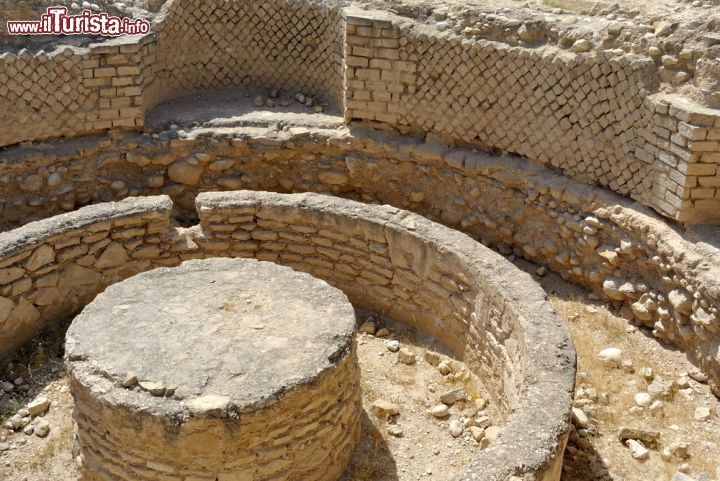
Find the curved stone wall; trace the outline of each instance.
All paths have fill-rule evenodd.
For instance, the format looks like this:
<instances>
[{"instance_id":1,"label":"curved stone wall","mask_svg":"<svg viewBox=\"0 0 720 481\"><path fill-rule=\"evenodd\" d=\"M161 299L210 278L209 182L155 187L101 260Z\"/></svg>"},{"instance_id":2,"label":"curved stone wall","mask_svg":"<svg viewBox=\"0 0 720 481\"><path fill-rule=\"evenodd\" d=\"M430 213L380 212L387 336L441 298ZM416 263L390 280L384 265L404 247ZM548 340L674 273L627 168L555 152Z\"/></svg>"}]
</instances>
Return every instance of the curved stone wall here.
<instances>
[{"instance_id":1,"label":"curved stone wall","mask_svg":"<svg viewBox=\"0 0 720 481\"><path fill-rule=\"evenodd\" d=\"M720 394L720 252L717 247L691 238L638 205L602 189L586 186L522 159L450 148L409 138L294 128L284 131L235 128L223 133L210 129L189 132L185 139L168 133L157 137L131 134L113 139L87 139L82 143L49 144L46 151L39 147L30 157L22 149L4 167L16 184L24 185L29 177L44 185L53 177L53 187L34 192L10 191L3 216L7 228L26 218L40 217L84 203L118 199L128 195L165 193L171 196L180 215L194 219L195 199L198 192L240 188L286 192L323 192L371 203L386 203L418 213L467 234L507 254L512 253L550 268L570 281L590 289L614 303L627 318L653 329L654 335L683 349L711 378L714 391ZM104 171L100 181L87 172Z\"/></svg>"},{"instance_id":2,"label":"curved stone wall","mask_svg":"<svg viewBox=\"0 0 720 481\"><path fill-rule=\"evenodd\" d=\"M5 234L0 249L2 264L30 288L12 293L9 299L16 307L2 325L2 334L17 339L69 314L110 283L155 266L177 265L184 259L221 256L248 257L278 262L310 273L342 289L357 306L383 311L432 335L453 349L486 384L506 419L505 431L491 447L478 455L461 479L505 480L512 475L534 480L555 481L559 479L574 381L574 352L566 325L549 304L539 286L503 258L464 235L398 208L373 206L315 194L284 195L241 191L232 193L206 193L198 198L199 227L170 228L168 197L153 197L87 207L74 213L31 224ZM66 283L77 289L77 278L86 284L85 297L50 310L39 303L38 264L58 275L54 287L61 293L73 292ZM66 254L74 245L78 253Z\"/></svg>"},{"instance_id":3,"label":"curved stone wall","mask_svg":"<svg viewBox=\"0 0 720 481\"><path fill-rule=\"evenodd\" d=\"M159 254L167 251L171 201L166 198L142 198L94 206L26 225L14 231L0 233L0 338L0 358L10 354L46 326L60 319L68 318L110 284L150 268L156 262Z\"/></svg>"},{"instance_id":4,"label":"curved stone wall","mask_svg":"<svg viewBox=\"0 0 720 481\"><path fill-rule=\"evenodd\" d=\"M73 378L71 384L75 408L75 418L79 428L79 442L82 449L84 481L104 481L108 479L134 481L154 481L163 476L177 480L212 479L232 481L239 479L267 480L298 479L317 481L335 481L341 476L360 433L360 412L354 409L359 405L360 385L352 380L357 367L352 365L356 355L354 351L338 367L335 374L324 373L313 386L300 386L291 400L285 400L267 408L242 414L243 434L229 431L228 420L196 415L175 423L153 416L144 409L137 411L122 409L108 400L108 396L98 397L92 393L100 385L109 390L114 385L101 377L95 377L92 388ZM151 445L137 443L138 436L153 441ZM202 476L213 472L218 473L217 477ZM263 460L258 460L257 452L263 453ZM272 433L267 438L256 433ZM287 454L289 450L295 454L294 458ZM358 404L348 401L357 398ZM301 445L304 449L292 449Z\"/></svg>"},{"instance_id":5,"label":"curved stone wall","mask_svg":"<svg viewBox=\"0 0 720 481\"><path fill-rule=\"evenodd\" d=\"M329 101L337 108L343 107L343 73L344 27L338 7L331 2L279 0L262 1L186 0L174 0L164 5L161 18L156 24L157 38L153 81L149 83L144 96L147 105L185 94L215 88L238 88L261 89L265 92L275 89L289 90L293 94L299 92Z\"/></svg>"}]
</instances>

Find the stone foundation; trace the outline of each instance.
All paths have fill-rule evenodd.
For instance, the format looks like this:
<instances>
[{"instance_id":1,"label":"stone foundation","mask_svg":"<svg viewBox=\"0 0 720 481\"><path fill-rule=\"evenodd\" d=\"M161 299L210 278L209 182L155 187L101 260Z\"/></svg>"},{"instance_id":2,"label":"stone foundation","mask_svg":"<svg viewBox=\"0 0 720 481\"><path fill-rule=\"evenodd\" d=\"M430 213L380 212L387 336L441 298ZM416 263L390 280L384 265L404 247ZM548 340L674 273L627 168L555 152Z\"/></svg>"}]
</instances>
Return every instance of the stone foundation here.
<instances>
[{"instance_id":1,"label":"stone foundation","mask_svg":"<svg viewBox=\"0 0 720 481\"><path fill-rule=\"evenodd\" d=\"M129 481L175 479L180 481L297 480L335 481L342 475L359 438L361 414L360 375L354 343L355 314L344 294L319 280L284 267L252 260L215 259L187 262L178 267L153 270L109 287L76 317L67 334L66 360L75 407L83 481L118 480Z\"/></svg>"}]
</instances>

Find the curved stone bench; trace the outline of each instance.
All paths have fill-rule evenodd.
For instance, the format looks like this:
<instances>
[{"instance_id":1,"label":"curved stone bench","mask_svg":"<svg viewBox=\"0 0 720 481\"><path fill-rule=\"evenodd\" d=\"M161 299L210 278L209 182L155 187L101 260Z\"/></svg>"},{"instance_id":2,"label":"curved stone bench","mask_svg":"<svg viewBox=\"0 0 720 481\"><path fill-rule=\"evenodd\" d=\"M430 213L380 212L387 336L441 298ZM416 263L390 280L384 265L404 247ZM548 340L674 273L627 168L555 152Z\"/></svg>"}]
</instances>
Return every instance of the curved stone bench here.
<instances>
[{"instance_id":1,"label":"curved stone bench","mask_svg":"<svg viewBox=\"0 0 720 481\"><path fill-rule=\"evenodd\" d=\"M8 285L24 282L31 287L10 297L16 309L1 326L0 335L19 332L13 329L26 308L34 315L22 318L28 334L71 313L110 283L151 267L176 265L187 258L226 256L271 260L309 273L343 290L355 305L382 311L433 336L454 350L483 381L505 419L504 431L489 448L479 453L459 479L496 481L518 478L547 481L558 481L569 424L569 412L574 383L575 352L565 323L547 301L544 291L527 275L498 255L465 235L408 212L388 206L376 206L315 194L288 195L244 191L228 193L206 193L198 198L199 228L169 228L170 200L163 196L88 207L71 214L31 224L0 236L2 268L21 269L22 278ZM85 298L50 309L37 303L40 278L33 259L47 251L45 268L57 274L56 289L69 293L62 283L79 270L93 282L87 286ZM9 237L26 240L22 247L8 252ZM83 254L68 258L68 249L84 246Z\"/></svg>"}]
</instances>

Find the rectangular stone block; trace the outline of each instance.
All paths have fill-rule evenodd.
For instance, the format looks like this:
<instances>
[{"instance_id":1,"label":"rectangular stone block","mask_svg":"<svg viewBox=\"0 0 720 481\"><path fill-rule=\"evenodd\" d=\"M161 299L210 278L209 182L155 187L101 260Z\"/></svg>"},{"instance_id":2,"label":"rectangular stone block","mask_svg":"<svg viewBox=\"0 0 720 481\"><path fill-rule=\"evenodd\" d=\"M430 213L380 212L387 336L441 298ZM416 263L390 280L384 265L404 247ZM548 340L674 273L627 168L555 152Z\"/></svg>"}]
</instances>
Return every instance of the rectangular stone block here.
<instances>
[{"instance_id":1,"label":"rectangular stone block","mask_svg":"<svg viewBox=\"0 0 720 481\"><path fill-rule=\"evenodd\" d=\"M110 77L114 77L115 76L117 72L115 67L101 67L93 70L93 76L96 78Z\"/></svg>"}]
</instances>

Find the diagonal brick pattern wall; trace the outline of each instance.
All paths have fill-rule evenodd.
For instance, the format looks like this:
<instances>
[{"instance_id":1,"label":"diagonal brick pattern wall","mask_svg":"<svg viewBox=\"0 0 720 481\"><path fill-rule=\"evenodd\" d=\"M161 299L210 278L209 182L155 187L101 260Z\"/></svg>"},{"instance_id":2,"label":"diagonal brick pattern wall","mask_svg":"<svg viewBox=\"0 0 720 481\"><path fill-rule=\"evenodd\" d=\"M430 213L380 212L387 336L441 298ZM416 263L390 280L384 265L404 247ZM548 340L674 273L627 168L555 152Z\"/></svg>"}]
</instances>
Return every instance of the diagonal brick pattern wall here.
<instances>
[{"instance_id":1,"label":"diagonal brick pattern wall","mask_svg":"<svg viewBox=\"0 0 720 481\"><path fill-rule=\"evenodd\" d=\"M299 92L329 103L344 113L345 120L379 123L405 133L428 134L430 141L473 146L515 154L552 168L579 182L599 185L650 207L670 219L687 224L720 223L720 111L689 103L680 97L655 94L657 75L652 59L631 55L614 56L604 52L576 54L554 49L513 47L496 42L468 39L383 12L369 11L323 2L272 0L268 2L177 0L166 4L152 34L142 37L126 37L83 48L64 48L50 54L8 53L0 56L0 106L7 114L0 130L0 147L31 140L76 136L118 129L142 130L146 110L165 100L212 89L283 90L291 94Z\"/></svg>"},{"instance_id":2,"label":"diagonal brick pattern wall","mask_svg":"<svg viewBox=\"0 0 720 481\"><path fill-rule=\"evenodd\" d=\"M33 54L24 49L17 54L7 53L0 56L0 108L5 113L0 131L0 147L25 141L62 137L69 137L113 129L137 129L143 126L142 89L148 71L142 66L150 51L148 43L152 36L141 37L125 37L83 48L63 47L48 54L42 51Z\"/></svg>"},{"instance_id":3,"label":"diagonal brick pattern wall","mask_svg":"<svg viewBox=\"0 0 720 481\"><path fill-rule=\"evenodd\" d=\"M76 132L84 132L88 116L95 110L98 98L97 92L93 92L83 83L83 56L67 46L49 54L42 52L34 55L24 49L20 54L6 53L0 57L0 108L6 115L0 135L0 145L25 140L70 135Z\"/></svg>"},{"instance_id":4,"label":"diagonal brick pattern wall","mask_svg":"<svg viewBox=\"0 0 720 481\"><path fill-rule=\"evenodd\" d=\"M285 89L293 93L299 92L326 100L341 109L343 96L343 73L344 27L338 10L321 3L274 0L259 2L244 1L230 2L219 0L188 0L168 3L164 18L155 26L159 30L157 76L149 94L154 102L191 92L213 88L226 88Z\"/></svg>"},{"instance_id":5,"label":"diagonal brick pattern wall","mask_svg":"<svg viewBox=\"0 0 720 481\"><path fill-rule=\"evenodd\" d=\"M690 104L679 97L659 102L648 96L656 86L655 66L650 59L630 54L619 56L602 52L577 54L550 49L527 49L484 40L470 40L382 12L346 9L347 33L346 58L346 121L356 120L391 124L402 132L430 133L436 141L468 145L515 154L561 171L564 175L585 183L596 184L636 200L670 218L687 223L711 223L720 220L717 161L720 154L715 127L720 127L720 112ZM691 129L693 140L685 136Z\"/></svg>"}]
</instances>

